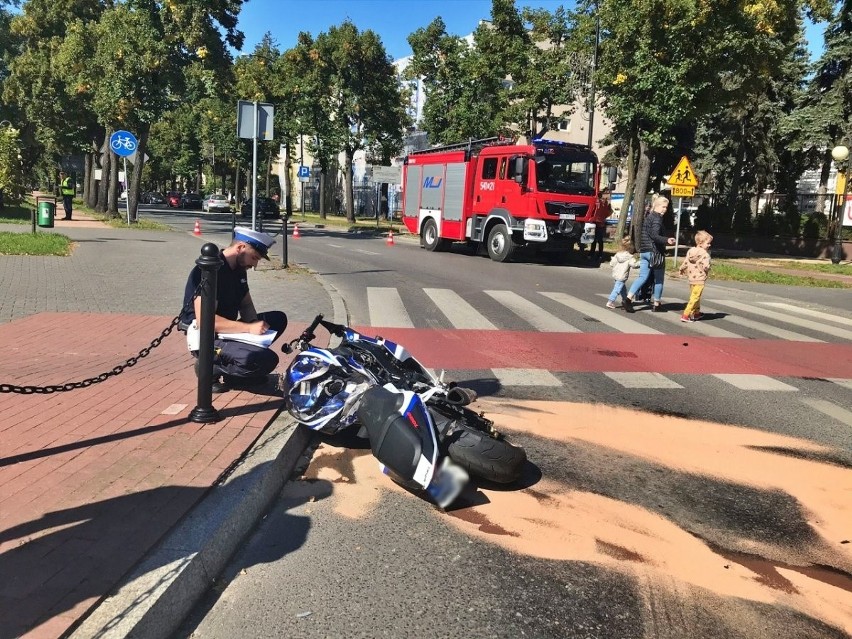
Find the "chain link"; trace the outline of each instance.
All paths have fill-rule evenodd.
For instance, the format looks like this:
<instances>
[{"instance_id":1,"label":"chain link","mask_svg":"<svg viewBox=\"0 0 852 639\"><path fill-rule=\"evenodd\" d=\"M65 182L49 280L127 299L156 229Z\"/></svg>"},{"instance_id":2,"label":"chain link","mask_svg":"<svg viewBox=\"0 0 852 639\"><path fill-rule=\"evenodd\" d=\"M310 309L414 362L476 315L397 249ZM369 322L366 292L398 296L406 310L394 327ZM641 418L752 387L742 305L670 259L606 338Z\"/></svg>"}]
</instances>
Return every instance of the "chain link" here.
<instances>
[{"instance_id":1,"label":"chain link","mask_svg":"<svg viewBox=\"0 0 852 639\"><path fill-rule=\"evenodd\" d=\"M129 358L125 363L117 365L109 371L81 381L67 383L59 385L37 386L22 386L0 383L0 393L37 394L50 394L58 392L65 392L87 387L105 381L111 377L119 375L127 369L137 364L139 360L148 356L152 350L158 347L162 342L180 324L180 313L171 320L170 324L162 331L160 335L154 338L149 345L143 348L135 355ZM199 295L201 284L198 285L192 297L183 308L181 313L189 307Z\"/></svg>"}]
</instances>

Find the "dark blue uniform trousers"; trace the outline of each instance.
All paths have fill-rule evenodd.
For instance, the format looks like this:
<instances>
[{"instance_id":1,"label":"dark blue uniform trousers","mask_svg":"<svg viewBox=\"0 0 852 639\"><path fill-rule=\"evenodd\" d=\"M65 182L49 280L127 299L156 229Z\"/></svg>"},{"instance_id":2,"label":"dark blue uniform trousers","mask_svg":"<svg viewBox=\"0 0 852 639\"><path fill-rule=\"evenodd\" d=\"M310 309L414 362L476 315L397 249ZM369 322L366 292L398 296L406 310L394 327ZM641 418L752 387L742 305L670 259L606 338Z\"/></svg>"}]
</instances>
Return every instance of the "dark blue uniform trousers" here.
<instances>
[{"instance_id":1,"label":"dark blue uniform trousers","mask_svg":"<svg viewBox=\"0 0 852 639\"><path fill-rule=\"evenodd\" d=\"M279 357L272 347L265 347L234 341L216 338L214 342L214 374L237 378L252 379L265 378L267 374L273 371L279 363ZM286 314L280 311L271 311L258 314L258 318L266 322L277 334L275 340L281 337L287 325L287 319Z\"/></svg>"}]
</instances>

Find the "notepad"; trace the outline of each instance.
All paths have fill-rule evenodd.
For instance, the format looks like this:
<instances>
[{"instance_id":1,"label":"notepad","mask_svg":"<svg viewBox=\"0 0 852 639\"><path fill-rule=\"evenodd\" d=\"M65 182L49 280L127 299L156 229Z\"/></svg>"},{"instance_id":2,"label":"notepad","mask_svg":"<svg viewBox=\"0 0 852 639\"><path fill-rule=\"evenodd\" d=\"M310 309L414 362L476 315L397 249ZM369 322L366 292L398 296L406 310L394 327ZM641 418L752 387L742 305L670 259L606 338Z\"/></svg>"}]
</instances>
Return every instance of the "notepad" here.
<instances>
[{"instance_id":1,"label":"notepad","mask_svg":"<svg viewBox=\"0 0 852 639\"><path fill-rule=\"evenodd\" d=\"M245 332L237 333L219 333L217 338L228 340L241 342L264 347L269 347L275 339L277 332L271 329L260 335L257 335Z\"/></svg>"}]
</instances>

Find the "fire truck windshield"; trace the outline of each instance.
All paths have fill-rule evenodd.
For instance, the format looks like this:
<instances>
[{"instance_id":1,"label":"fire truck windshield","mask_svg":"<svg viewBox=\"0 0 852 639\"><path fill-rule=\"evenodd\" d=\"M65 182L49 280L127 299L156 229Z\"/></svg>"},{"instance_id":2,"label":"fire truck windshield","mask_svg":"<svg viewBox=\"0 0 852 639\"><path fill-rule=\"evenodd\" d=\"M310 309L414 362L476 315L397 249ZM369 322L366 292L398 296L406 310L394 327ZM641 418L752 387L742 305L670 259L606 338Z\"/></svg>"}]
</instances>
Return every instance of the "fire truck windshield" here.
<instances>
[{"instance_id":1,"label":"fire truck windshield","mask_svg":"<svg viewBox=\"0 0 852 639\"><path fill-rule=\"evenodd\" d=\"M597 159L594 154L587 150L576 148L548 146L544 146L536 148L535 162L536 180L538 191L576 195L594 195Z\"/></svg>"}]
</instances>

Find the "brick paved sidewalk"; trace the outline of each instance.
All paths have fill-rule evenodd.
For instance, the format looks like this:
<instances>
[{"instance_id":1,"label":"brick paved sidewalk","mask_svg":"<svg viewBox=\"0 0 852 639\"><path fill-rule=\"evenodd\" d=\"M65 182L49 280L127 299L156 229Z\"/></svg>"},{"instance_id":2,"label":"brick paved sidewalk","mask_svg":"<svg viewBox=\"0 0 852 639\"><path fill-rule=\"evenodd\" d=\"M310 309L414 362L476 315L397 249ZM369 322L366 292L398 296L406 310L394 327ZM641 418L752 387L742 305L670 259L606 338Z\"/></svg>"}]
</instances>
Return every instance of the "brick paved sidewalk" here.
<instances>
[{"instance_id":1,"label":"brick paved sidewalk","mask_svg":"<svg viewBox=\"0 0 852 639\"><path fill-rule=\"evenodd\" d=\"M275 415L282 404L277 396L234 391L214 396L214 405L224 418L219 423L202 425L190 422L187 416L197 401L195 379L181 333L166 338L158 349L122 374L87 388L54 394L0 394L0 413L2 417L0 468L0 637L58 637L95 604L205 493L248 448ZM0 362L0 380L21 385L60 384L106 372L140 350L167 325L171 318L158 316L46 313L0 325L0 341L12 350ZM288 328L287 336L295 336L306 324L300 323Z\"/></svg>"},{"instance_id":2,"label":"brick paved sidewalk","mask_svg":"<svg viewBox=\"0 0 852 639\"><path fill-rule=\"evenodd\" d=\"M0 393L0 639L59 637L99 602L144 555L207 493L221 475L245 453L279 411L281 397L234 391L212 397L222 421L202 426L187 419L196 402L196 381L183 334L175 332L148 356L116 376L86 388L51 394ZM198 238L186 233L113 229L99 222L60 221L55 230L76 241L71 257L0 256L0 344L0 385L57 385L99 376L137 354L167 327L180 306L184 283L203 241L226 245L230 229ZM281 308L291 320L283 339L295 337L317 312L329 313L331 302L322 285L304 270L266 270L249 274L253 295L262 308ZM6 225L13 232L28 232L29 228ZM283 356L278 371L284 370L289 360Z\"/></svg>"}]
</instances>

